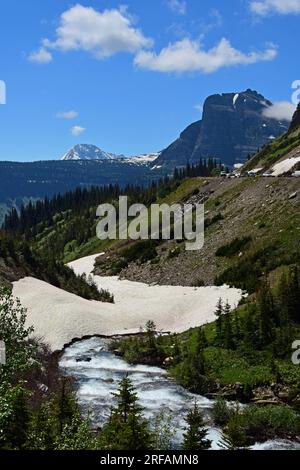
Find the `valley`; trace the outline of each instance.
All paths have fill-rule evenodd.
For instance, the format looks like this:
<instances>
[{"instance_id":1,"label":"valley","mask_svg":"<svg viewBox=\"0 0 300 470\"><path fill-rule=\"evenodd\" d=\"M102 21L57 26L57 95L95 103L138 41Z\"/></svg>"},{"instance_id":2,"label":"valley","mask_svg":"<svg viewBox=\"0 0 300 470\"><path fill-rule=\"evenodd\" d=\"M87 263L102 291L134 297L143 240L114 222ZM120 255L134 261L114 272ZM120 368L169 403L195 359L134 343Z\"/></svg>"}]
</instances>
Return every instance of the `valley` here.
<instances>
[{"instance_id":1,"label":"valley","mask_svg":"<svg viewBox=\"0 0 300 470\"><path fill-rule=\"evenodd\" d=\"M292 346L299 333L299 238L300 234L299 179L291 175L298 169L299 129L294 127L297 112L289 132L269 143L234 173L221 176L223 167L216 159L201 160L197 164L177 167L160 164L162 154L130 159L116 158L88 145L89 156L85 161L74 154L58 162L40 162L33 164L3 164L1 195L12 194L5 208L14 205L6 216L0 236L0 272L3 312L13 312L14 299L19 299L15 309L25 309L22 315L26 355L32 355L30 344L36 344L45 366L38 385L29 365L21 365L30 377L28 393L38 397L39 409L44 413L47 400L53 400L53 409L46 419L52 433L57 434L62 444L51 441L50 448L81 446L85 448L110 449L111 420L107 412L115 402L112 397L118 387L121 395L127 388L141 405L143 414L138 417L141 428L141 439L155 439L146 445L158 448L180 449L185 438L184 428L187 416L199 415L203 434L202 448L223 449L299 449L299 367L291 362ZM99 240L96 235L96 210L100 203L112 203L117 215L120 195L127 195L129 204L141 203L149 209L152 204L204 204L205 220L205 244L200 251L186 251L184 240ZM77 423L68 438L58 432L61 415L55 403L70 402L70 415ZM26 192L27 204L18 209ZM38 421L31 424L40 434ZM46 187L48 197L43 200L42 192ZM76 444L69 444L64 439L75 439ZM123 443L115 443L117 449L125 448ZM198 403L192 413L192 400ZM85 145L76 151L85 152Z\"/></svg>"},{"instance_id":2,"label":"valley","mask_svg":"<svg viewBox=\"0 0 300 470\"><path fill-rule=\"evenodd\" d=\"M92 277L99 289L103 289L113 294L114 298L113 304L85 300L33 278L24 278L14 283L13 288L13 293L27 310L27 319L28 325L34 325L36 335L49 345L52 351L60 350L74 339L92 335L111 336L121 334L138 333L149 320L154 320L159 330L166 332L182 332L192 327L199 326L213 320L215 307L220 297L225 301L231 302L232 307L236 306L240 300L242 295L241 290L224 287L207 287L197 288L162 286L150 286L146 284L120 280L116 277L102 277L96 276ZM92 273L97 255L77 260L69 265L77 275L85 274L88 278Z\"/></svg>"}]
</instances>

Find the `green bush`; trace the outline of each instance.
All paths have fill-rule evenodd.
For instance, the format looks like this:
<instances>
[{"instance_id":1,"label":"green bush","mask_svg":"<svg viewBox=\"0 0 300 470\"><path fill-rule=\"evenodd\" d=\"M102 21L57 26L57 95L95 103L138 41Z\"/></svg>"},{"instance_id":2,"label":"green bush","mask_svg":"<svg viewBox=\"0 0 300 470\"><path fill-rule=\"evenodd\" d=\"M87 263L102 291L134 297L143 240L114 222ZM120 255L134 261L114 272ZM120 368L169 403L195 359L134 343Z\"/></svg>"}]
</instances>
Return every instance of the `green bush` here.
<instances>
[{"instance_id":1,"label":"green bush","mask_svg":"<svg viewBox=\"0 0 300 470\"><path fill-rule=\"evenodd\" d=\"M224 399L217 399L214 404L213 407L212 411L212 415L214 422L218 425L223 426L228 423L234 412L233 412L232 408L229 407L227 403Z\"/></svg>"},{"instance_id":2,"label":"green bush","mask_svg":"<svg viewBox=\"0 0 300 470\"><path fill-rule=\"evenodd\" d=\"M258 441L262 439L271 438L278 436L284 437L289 436L297 436L300 431L300 417L298 413L290 407L282 405L271 405L263 407L255 405L250 405L238 413L238 421L248 437Z\"/></svg>"},{"instance_id":3,"label":"green bush","mask_svg":"<svg viewBox=\"0 0 300 470\"><path fill-rule=\"evenodd\" d=\"M146 240L144 241L140 241L136 243L123 250L120 254L123 259L128 263L136 261L140 261L143 263L150 260L154 259L157 255L156 247L158 243L152 240Z\"/></svg>"},{"instance_id":4,"label":"green bush","mask_svg":"<svg viewBox=\"0 0 300 470\"><path fill-rule=\"evenodd\" d=\"M244 248L252 241L252 237L248 236L240 239L241 238L236 238L231 242L219 248L216 252L216 256L221 257L231 257L237 254Z\"/></svg>"}]
</instances>

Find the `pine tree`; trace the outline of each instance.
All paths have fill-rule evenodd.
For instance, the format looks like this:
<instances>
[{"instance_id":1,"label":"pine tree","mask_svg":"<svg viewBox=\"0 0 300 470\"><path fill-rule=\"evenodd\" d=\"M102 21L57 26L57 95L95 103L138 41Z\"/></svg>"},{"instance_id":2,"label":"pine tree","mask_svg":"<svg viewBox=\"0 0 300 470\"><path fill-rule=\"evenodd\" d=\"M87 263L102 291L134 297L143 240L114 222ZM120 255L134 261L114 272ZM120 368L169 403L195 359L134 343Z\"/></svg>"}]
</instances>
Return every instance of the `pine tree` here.
<instances>
[{"instance_id":1,"label":"pine tree","mask_svg":"<svg viewBox=\"0 0 300 470\"><path fill-rule=\"evenodd\" d=\"M277 306L279 313L279 322L280 326L286 325L289 321L289 317L290 313L289 311L290 293L289 283L286 274L284 273L281 277L278 284L276 300L277 300Z\"/></svg>"},{"instance_id":2,"label":"pine tree","mask_svg":"<svg viewBox=\"0 0 300 470\"><path fill-rule=\"evenodd\" d=\"M32 420L28 446L32 450L53 450L55 443L55 439L58 434L60 437L58 422L55 411L55 408L52 401L48 402L42 403L40 407L35 414Z\"/></svg>"},{"instance_id":3,"label":"pine tree","mask_svg":"<svg viewBox=\"0 0 300 470\"><path fill-rule=\"evenodd\" d=\"M197 335L197 346L198 350L202 350L208 347L208 343L204 329L200 327L198 330Z\"/></svg>"},{"instance_id":4,"label":"pine tree","mask_svg":"<svg viewBox=\"0 0 300 470\"><path fill-rule=\"evenodd\" d=\"M184 434L183 449L187 451L195 451L206 450L211 447L211 441L206 438L208 432L205 426L203 415L196 402L195 401L194 407L189 411L185 420L188 426Z\"/></svg>"},{"instance_id":5,"label":"pine tree","mask_svg":"<svg viewBox=\"0 0 300 470\"><path fill-rule=\"evenodd\" d=\"M138 401L137 392L127 375L120 384L118 393L114 394L117 400L117 406L112 409L110 419L103 429L101 437L102 445L107 450L148 450L152 448L153 442L153 437L147 423L142 414L143 408L139 406Z\"/></svg>"},{"instance_id":6,"label":"pine tree","mask_svg":"<svg viewBox=\"0 0 300 470\"><path fill-rule=\"evenodd\" d=\"M238 410L235 415L230 420L226 428L224 433L222 434L222 438L220 444L221 447L226 450L240 450L247 449L247 437L243 429L240 424Z\"/></svg>"},{"instance_id":7,"label":"pine tree","mask_svg":"<svg viewBox=\"0 0 300 470\"><path fill-rule=\"evenodd\" d=\"M77 405L74 397L71 391L70 391L68 379L63 378L61 389L56 400L57 412L60 433L62 433L65 425L70 424L72 420L77 413Z\"/></svg>"},{"instance_id":8,"label":"pine tree","mask_svg":"<svg viewBox=\"0 0 300 470\"><path fill-rule=\"evenodd\" d=\"M234 349L235 343L234 345L233 332L231 314L231 308L228 302L227 302L224 308L224 345L226 349Z\"/></svg>"},{"instance_id":9,"label":"pine tree","mask_svg":"<svg viewBox=\"0 0 300 470\"><path fill-rule=\"evenodd\" d=\"M182 358L181 350L179 344L178 337L176 334L174 337L174 346L172 356L173 354L173 365L179 364Z\"/></svg>"},{"instance_id":10,"label":"pine tree","mask_svg":"<svg viewBox=\"0 0 300 470\"><path fill-rule=\"evenodd\" d=\"M242 326L240 316L238 312L236 312L233 317L232 327L233 331L233 336L235 344L235 347L240 343L243 338Z\"/></svg>"},{"instance_id":11,"label":"pine tree","mask_svg":"<svg viewBox=\"0 0 300 470\"><path fill-rule=\"evenodd\" d=\"M149 349L152 350L156 350L156 343L155 339L156 331L156 326L154 322L152 321L148 321L146 324L146 335Z\"/></svg>"},{"instance_id":12,"label":"pine tree","mask_svg":"<svg viewBox=\"0 0 300 470\"><path fill-rule=\"evenodd\" d=\"M206 367L205 360L204 350L207 344L207 341L203 330L199 328L196 335L196 343L194 348L190 348L188 353L183 363L184 375L186 376L187 384L191 391L198 393L202 393L204 390L206 381L205 374Z\"/></svg>"},{"instance_id":13,"label":"pine tree","mask_svg":"<svg viewBox=\"0 0 300 470\"><path fill-rule=\"evenodd\" d=\"M260 317L260 335L261 347L265 347L269 345L274 339L274 321L276 317L275 310L274 301L272 293L269 285L266 279L262 284L261 288L258 294L258 306Z\"/></svg>"},{"instance_id":14,"label":"pine tree","mask_svg":"<svg viewBox=\"0 0 300 470\"><path fill-rule=\"evenodd\" d=\"M288 281L289 285L289 297L287 301L288 303L288 309L290 317L295 321L299 323L300 321L300 290L299 275L299 271L298 266L295 266L290 269Z\"/></svg>"},{"instance_id":15,"label":"pine tree","mask_svg":"<svg viewBox=\"0 0 300 470\"><path fill-rule=\"evenodd\" d=\"M244 341L245 345L251 349L256 348L260 345L259 330L259 319L257 313L257 307L253 302L247 305L245 317L243 323L243 328L242 326Z\"/></svg>"},{"instance_id":16,"label":"pine tree","mask_svg":"<svg viewBox=\"0 0 300 470\"><path fill-rule=\"evenodd\" d=\"M12 411L7 422L6 428L4 432L6 436L6 445L12 449L21 450L24 448L27 441L31 417L31 413L27 401L28 393L22 386L18 386L13 389L11 409L12 407Z\"/></svg>"},{"instance_id":17,"label":"pine tree","mask_svg":"<svg viewBox=\"0 0 300 470\"><path fill-rule=\"evenodd\" d=\"M217 345L221 346L223 341L223 308L222 299L220 298L217 305L215 313L216 318L217 316L216 323L216 341Z\"/></svg>"}]
</instances>

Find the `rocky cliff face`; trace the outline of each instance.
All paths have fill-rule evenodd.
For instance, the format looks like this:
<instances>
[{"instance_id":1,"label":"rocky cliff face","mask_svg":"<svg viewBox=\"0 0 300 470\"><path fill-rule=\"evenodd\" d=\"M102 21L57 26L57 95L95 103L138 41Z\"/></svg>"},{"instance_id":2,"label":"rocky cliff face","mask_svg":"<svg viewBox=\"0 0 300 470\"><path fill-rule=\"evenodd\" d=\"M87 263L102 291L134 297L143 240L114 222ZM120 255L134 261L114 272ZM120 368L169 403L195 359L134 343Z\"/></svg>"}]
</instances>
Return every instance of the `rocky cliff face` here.
<instances>
[{"instance_id":1,"label":"rocky cliff face","mask_svg":"<svg viewBox=\"0 0 300 470\"><path fill-rule=\"evenodd\" d=\"M290 128L290 130L293 130L299 127L300 125L300 104L299 102L296 112L294 114Z\"/></svg>"},{"instance_id":2,"label":"rocky cliff face","mask_svg":"<svg viewBox=\"0 0 300 470\"><path fill-rule=\"evenodd\" d=\"M289 125L288 121L278 121L264 116L264 111L273 104L255 91L248 90L241 93L232 93L210 96L204 104L203 119L189 126L174 143L164 150L158 160L159 164L171 167L197 162L201 158L207 158L212 157L221 159L223 163L230 165L246 161L249 154L253 154L259 148L276 138L288 130Z\"/></svg>"}]
</instances>

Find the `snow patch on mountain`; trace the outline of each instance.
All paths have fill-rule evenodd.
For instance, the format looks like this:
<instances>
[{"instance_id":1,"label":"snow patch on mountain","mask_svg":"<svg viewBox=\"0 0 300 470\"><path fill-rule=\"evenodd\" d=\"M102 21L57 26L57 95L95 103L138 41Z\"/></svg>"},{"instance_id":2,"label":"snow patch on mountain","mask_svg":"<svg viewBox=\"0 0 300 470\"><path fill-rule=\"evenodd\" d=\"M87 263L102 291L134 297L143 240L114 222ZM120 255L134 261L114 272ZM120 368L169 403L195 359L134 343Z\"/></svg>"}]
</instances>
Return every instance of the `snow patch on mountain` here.
<instances>
[{"instance_id":1,"label":"snow patch on mountain","mask_svg":"<svg viewBox=\"0 0 300 470\"><path fill-rule=\"evenodd\" d=\"M136 164L148 164L154 162L159 156L161 152L145 154L131 157L127 157L124 155L118 155L111 153L105 151L94 145L84 144L78 144L67 152L61 157L61 160L65 161L100 160L119 160L120 162Z\"/></svg>"},{"instance_id":2,"label":"snow patch on mountain","mask_svg":"<svg viewBox=\"0 0 300 470\"><path fill-rule=\"evenodd\" d=\"M238 93L234 95L233 102L233 103L234 108L239 97L239 93Z\"/></svg>"},{"instance_id":3,"label":"snow patch on mountain","mask_svg":"<svg viewBox=\"0 0 300 470\"><path fill-rule=\"evenodd\" d=\"M152 163L160 156L161 152L155 152L157 153L143 154L138 156L130 157L126 160L132 161L131 162L140 164L141 163Z\"/></svg>"},{"instance_id":4,"label":"snow patch on mountain","mask_svg":"<svg viewBox=\"0 0 300 470\"><path fill-rule=\"evenodd\" d=\"M67 152L60 159L64 161L77 160L111 160L121 158L125 158L124 155L118 155L104 151L98 147L94 145L84 144L78 144Z\"/></svg>"}]
</instances>

